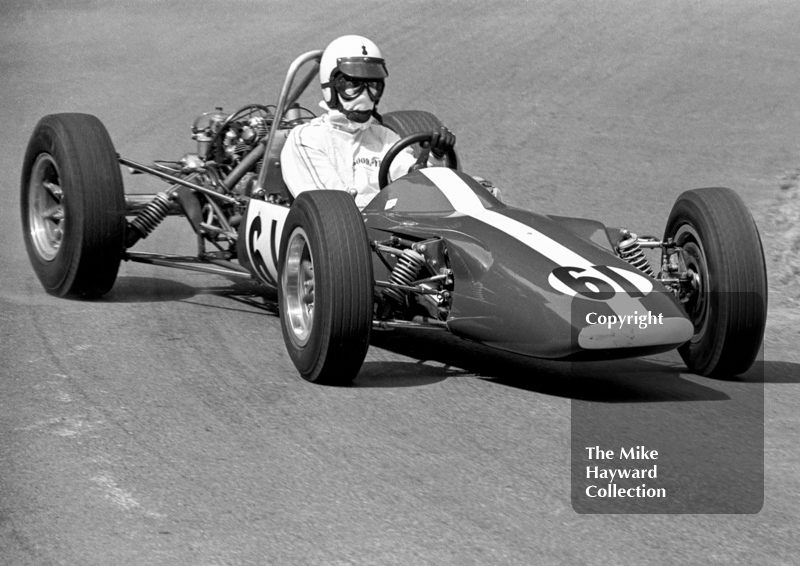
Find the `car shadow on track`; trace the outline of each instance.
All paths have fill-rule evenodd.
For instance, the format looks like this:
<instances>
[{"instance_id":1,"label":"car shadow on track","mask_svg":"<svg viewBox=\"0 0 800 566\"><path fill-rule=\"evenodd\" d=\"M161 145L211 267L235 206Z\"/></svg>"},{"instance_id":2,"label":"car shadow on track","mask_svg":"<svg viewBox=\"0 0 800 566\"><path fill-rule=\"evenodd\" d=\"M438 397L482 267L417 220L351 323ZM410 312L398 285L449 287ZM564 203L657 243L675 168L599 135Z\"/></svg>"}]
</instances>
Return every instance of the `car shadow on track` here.
<instances>
[{"instance_id":1,"label":"car shadow on track","mask_svg":"<svg viewBox=\"0 0 800 566\"><path fill-rule=\"evenodd\" d=\"M105 302L118 303L137 303L178 301L197 304L190 300L198 296L218 296L261 311L272 316L276 316L278 312L276 295L257 283L249 281L237 281L227 285L222 285L215 287L197 287L185 284L174 280L150 277L129 277L118 278L112 291L101 300ZM216 305L202 304L203 307L231 309L231 307Z\"/></svg>"},{"instance_id":2,"label":"car shadow on track","mask_svg":"<svg viewBox=\"0 0 800 566\"><path fill-rule=\"evenodd\" d=\"M737 383L774 384L800 384L800 364L786 361L757 361L749 371L739 376L712 378L720 381Z\"/></svg>"},{"instance_id":3,"label":"car shadow on track","mask_svg":"<svg viewBox=\"0 0 800 566\"><path fill-rule=\"evenodd\" d=\"M682 375L686 370L683 364L642 359L573 363L538 360L512 354L500 353L483 346L463 341L441 332L427 332L391 331L373 333L372 346L382 348L408 357L439 362L458 378L458 369L463 369L466 373L495 384L527 391L577 400L605 403L633 403L711 401L727 401L731 398L723 389L709 386ZM429 365L409 364L416 367L403 369L406 373L418 371L416 379L421 382L432 369ZM360 377L354 385L364 387L374 386L368 380ZM392 376L387 374L380 377L385 386L391 386ZM399 370L402 363L395 363L394 368Z\"/></svg>"},{"instance_id":4,"label":"car shadow on track","mask_svg":"<svg viewBox=\"0 0 800 566\"><path fill-rule=\"evenodd\" d=\"M464 370L448 366L434 366L422 360L417 362L383 361L368 361L364 363L358 375L351 385L352 387L369 388L389 388L412 387L429 385L443 381L449 378L462 376L469 374Z\"/></svg>"},{"instance_id":5,"label":"car shadow on track","mask_svg":"<svg viewBox=\"0 0 800 566\"><path fill-rule=\"evenodd\" d=\"M244 306L255 308L265 314L277 317L279 313L276 293L253 281L238 281L229 286L211 287L207 287L197 290L197 294L202 295L211 295L225 298ZM248 312L253 312L249 308Z\"/></svg>"},{"instance_id":6,"label":"car shadow on track","mask_svg":"<svg viewBox=\"0 0 800 566\"><path fill-rule=\"evenodd\" d=\"M121 303L137 303L158 302L179 301L188 299L197 295L197 288L172 280L159 278L126 276L127 277L118 277L111 291L101 299L102 302Z\"/></svg>"}]
</instances>

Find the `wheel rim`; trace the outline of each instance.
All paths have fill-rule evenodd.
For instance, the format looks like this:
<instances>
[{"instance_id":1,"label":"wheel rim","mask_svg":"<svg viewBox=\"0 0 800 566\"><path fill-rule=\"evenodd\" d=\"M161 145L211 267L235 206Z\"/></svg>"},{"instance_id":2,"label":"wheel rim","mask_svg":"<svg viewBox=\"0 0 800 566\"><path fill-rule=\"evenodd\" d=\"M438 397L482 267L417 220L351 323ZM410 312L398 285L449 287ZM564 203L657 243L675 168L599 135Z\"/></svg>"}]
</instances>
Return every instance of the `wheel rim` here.
<instances>
[{"instance_id":1,"label":"wheel rim","mask_svg":"<svg viewBox=\"0 0 800 566\"><path fill-rule=\"evenodd\" d=\"M294 230L290 236L286 251L286 258L282 275L282 283L285 305L284 320L287 325L291 339L298 346L305 346L309 339L314 323L314 271L313 260L306 233L299 227Z\"/></svg>"},{"instance_id":2,"label":"wheel rim","mask_svg":"<svg viewBox=\"0 0 800 566\"><path fill-rule=\"evenodd\" d=\"M709 316L709 291L711 287L705 253L699 236L694 228L689 225L682 225L674 238L676 243L682 247L684 260L687 268L695 274L695 282L693 294L685 305L686 310L694 325L695 333L691 341L693 343L699 342L705 334L708 326Z\"/></svg>"},{"instance_id":3,"label":"wheel rim","mask_svg":"<svg viewBox=\"0 0 800 566\"><path fill-rule=\"evenodd\" d=\"M57 165L51 155L44 153L37 157L32 167L28 193L28 208L29 226L32 243L38 255L45 261L52 261L57 255L62 243L66 223L63 202L63 192L60 182L60 177Z\"/></svg>"}]
</instances>

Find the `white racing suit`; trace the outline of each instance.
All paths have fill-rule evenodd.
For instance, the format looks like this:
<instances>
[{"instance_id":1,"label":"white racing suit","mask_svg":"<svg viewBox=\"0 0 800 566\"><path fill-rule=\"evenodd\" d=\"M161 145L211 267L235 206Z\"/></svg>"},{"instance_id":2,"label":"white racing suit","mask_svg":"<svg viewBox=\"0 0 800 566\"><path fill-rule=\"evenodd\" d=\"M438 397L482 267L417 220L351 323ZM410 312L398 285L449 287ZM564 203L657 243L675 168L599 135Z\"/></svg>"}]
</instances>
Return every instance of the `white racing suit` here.
<instances>
[{"instance_id":1,"label":"white racing suit","mask_svg":"<svg viewBox=\"0 0 800 566\"><path fill-rule=\"evenodd\" d=\"M396 133L380 124L373 118L363 124L352 122L337 110L330 111L292 130L281 152L281 166L283 178L289 190L295 197L301 192L314 189L355 190L357 207L362 210L378 193L378 173L385 153L400 137ZM396 179L406 174L415 161L411 148L407 148L394 159L389 175L390 179Z\"/></svg>"}]
</instances>

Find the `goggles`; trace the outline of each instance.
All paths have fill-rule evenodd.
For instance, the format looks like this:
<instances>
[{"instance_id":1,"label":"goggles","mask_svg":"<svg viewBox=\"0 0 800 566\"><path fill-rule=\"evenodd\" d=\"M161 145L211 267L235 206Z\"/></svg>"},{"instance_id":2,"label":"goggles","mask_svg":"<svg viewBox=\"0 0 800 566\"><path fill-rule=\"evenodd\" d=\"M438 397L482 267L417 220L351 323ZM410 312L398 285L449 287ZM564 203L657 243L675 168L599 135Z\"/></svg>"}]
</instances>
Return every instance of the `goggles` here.
<instances>
[{"instance_id":1,"label":"goggles","mask_svg":"<svg viewBox=\"0 0 800 566\"><path fill-rule=\"evenodd\" d=\"M348 101L356 99L366 89L369 97L373 102L377 102L381 98L385 84L383 79L364 79L349 77L343 74L339 74L334 79L331 84L333 88L343 100Z\"/></svg>"}]
</instances>

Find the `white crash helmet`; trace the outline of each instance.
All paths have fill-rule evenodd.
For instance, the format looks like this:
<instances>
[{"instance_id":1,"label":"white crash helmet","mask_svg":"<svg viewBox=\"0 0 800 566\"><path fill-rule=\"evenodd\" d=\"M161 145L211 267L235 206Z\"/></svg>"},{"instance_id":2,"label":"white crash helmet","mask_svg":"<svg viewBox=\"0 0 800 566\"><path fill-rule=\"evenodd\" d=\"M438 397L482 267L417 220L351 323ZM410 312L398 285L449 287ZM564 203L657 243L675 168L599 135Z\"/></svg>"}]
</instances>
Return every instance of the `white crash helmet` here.
<instances>
[{"instance_id":1,"label":"white crash helmet","mask_svg":"<svg viewBox=\"0 0 800 566\"><path fill-rule=\"evenodd\" d=\"M320 82L325 102L331 108L336 108L340 105L336 91L331 86L332 82L339 73L356 79L375 80L381 81L388 76L385 61L380 50L375 43L364 37L356 35L346 35L333 40L325 49L320 61Z\"/></svg>"}]
</instances>

